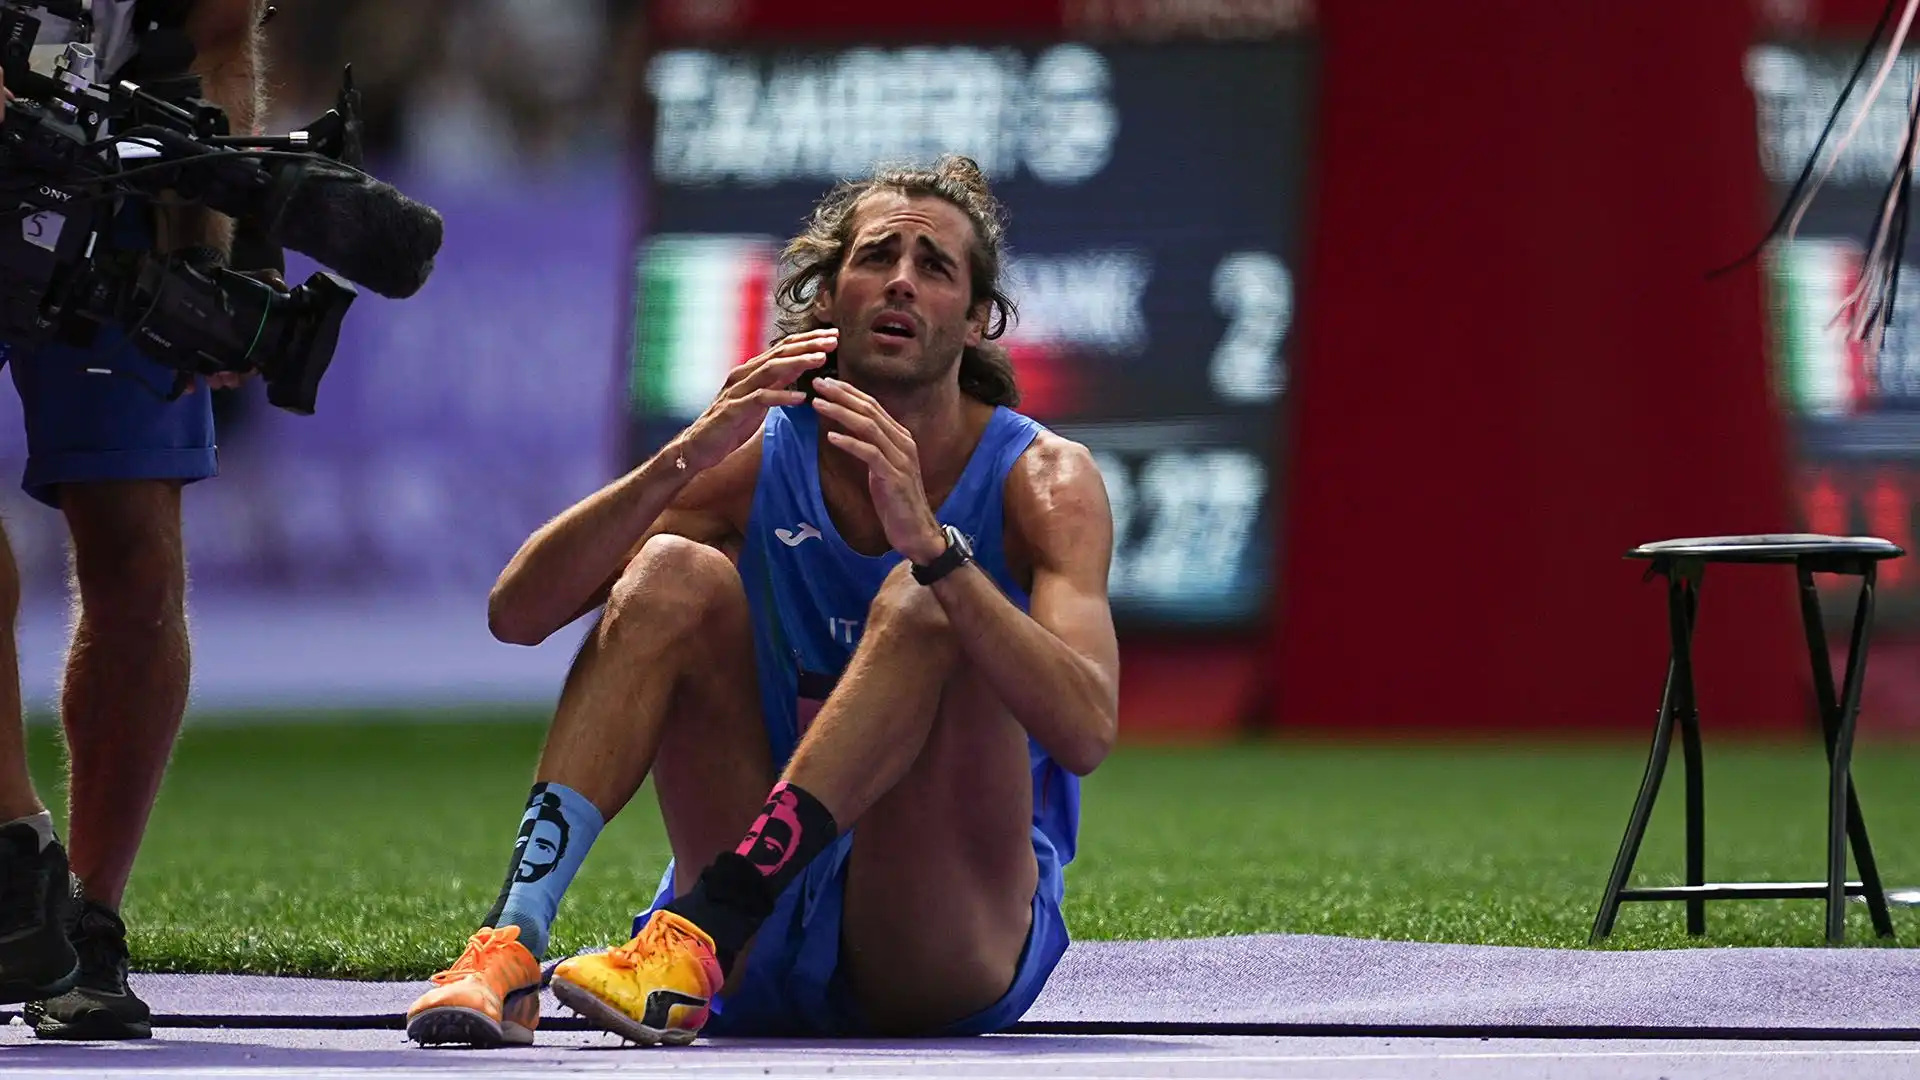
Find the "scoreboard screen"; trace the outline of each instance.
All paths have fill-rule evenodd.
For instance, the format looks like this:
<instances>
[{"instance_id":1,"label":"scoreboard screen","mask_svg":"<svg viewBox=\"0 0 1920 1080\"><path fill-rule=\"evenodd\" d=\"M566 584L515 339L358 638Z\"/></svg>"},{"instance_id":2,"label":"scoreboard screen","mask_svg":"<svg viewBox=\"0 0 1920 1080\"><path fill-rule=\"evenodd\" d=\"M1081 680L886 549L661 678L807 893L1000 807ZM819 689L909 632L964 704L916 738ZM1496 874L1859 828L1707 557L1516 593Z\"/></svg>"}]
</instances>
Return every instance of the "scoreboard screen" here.
<instances>
[{"instance_id":1,"label":"scoreboard screen","mask_svg":"<svg viewBox=\"0 0 1920 1080\"><path fill-rule=\"evenodd\" d=\"M950 151L978 160L1008 212L1006 282L1020 315L1006 336L1027 413L1096 454L1116 517L1110 589L1117 619L1128 628L1243 627L1267 616L1281 509L1276 503L1292 328L1298 305L1301 202L1309 157L1313 50L1303 35L1253 42L889 44L667 48L647 58L642 156L647 182L635 267L628 410L634 460L649 455L708 404L729 368L765 348L773 336L771 291L782 246L836 181L865 175L875 163L928 163Z\"/></svg>"},{"instance_id":2,"label":"scoreboard screen","mask_svg":"<svg viewBox=\"0 0 1920 1080\"><path fill-rule=\"evenodd\" d=\"M1860 116L1859 104L1884 52L1878 49L1822 150L1822 168L1832 158L1834 165L1792 238L1771 243L1765 262L1774 384L1792 427L1803 526L1822 533L1880 535L1914 551L1914 522L1920 503L1920 229L1907 236L1893 316L1876 357L1848 339L1835 317L1860 282L1863 259L1907 133L1909 92L1920 72L1920 58L1910 51L1899 57L1882 93L1838 160L1831 151ZM1768 42L1749 51L1746 68L1759 126L1759 157L1776 207L1783 204L1820 137L1864 47L1864 41ZM1878 626L1898 630L1920 629L1920 578L1907 558L1881 565Z\"/></svg>"}]
</instances>

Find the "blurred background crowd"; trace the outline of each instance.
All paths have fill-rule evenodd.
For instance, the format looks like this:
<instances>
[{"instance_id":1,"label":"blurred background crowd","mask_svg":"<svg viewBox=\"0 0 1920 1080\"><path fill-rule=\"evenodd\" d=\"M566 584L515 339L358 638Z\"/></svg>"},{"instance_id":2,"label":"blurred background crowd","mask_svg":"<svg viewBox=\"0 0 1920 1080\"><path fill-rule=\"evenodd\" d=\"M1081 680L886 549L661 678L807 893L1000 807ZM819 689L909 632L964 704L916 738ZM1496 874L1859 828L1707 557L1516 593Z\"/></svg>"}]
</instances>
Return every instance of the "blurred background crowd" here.
<instances>
[{"instance_id":1,"label":"blurred background crowd","mask_svg":"<svg viewBox=\"0 0 1920 1080\"><path fill-rule=\"evenodd\" d=\"M484 177L505 169L550 167L574 159L607 157L625 152L623 138L637 98L644 30L640 0L343 0L280 3L268 36L273 130L289 130L333 105L343 65L352 62L355 84L363 94L368 154L417 176L430 172L455 177Z\"/></svg>"}]
</instances>

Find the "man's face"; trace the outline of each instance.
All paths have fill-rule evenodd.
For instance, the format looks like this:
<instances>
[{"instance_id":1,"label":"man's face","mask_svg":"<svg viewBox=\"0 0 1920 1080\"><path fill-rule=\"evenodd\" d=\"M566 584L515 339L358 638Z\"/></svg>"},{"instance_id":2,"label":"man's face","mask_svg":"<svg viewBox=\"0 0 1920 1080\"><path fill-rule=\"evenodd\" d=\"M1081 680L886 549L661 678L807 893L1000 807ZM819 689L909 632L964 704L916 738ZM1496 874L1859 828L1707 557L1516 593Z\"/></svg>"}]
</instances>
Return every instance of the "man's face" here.
<instances>
[{"instance_id":1,"label":"man's face","mask_svg":"<svg viewBox=\"0 0 1920 1080\"><path fill-rule=\"evenodd\" d=\"M789 856L794 838L791 830L782 821L775 819L767 822L762 828L752 849L747 855L748 861L771 872L784 864Z\"/></svg>"},{"instance_id":2,"label":"man's face","mask_svg":"<svg viewBox=\"0 0 1920 1080\"><path fill-rule=\"evenodd\" d=\"M534 825L528 837L521 859L518 879L522 881L533 881L545 876L560 857L560 831L555 824L540 819Z\"/></svg>"},{"instance_id":3,"label":"man's face","mask_svg":"<svg viewBox=\"0 0 1920 1080\"><path fill-rule=\"evenodd\" d=\"M942 198L883 192L864 198L855 210L854 230L843 264L830 289L822 289L815 302L815 315L840 329L837 362L842 376L862 386L913 388L951 378L964 347L981 343L986 309L972 304L969 264L973 241L973 227L964 212Z\"/></svg>"}]
</instances>

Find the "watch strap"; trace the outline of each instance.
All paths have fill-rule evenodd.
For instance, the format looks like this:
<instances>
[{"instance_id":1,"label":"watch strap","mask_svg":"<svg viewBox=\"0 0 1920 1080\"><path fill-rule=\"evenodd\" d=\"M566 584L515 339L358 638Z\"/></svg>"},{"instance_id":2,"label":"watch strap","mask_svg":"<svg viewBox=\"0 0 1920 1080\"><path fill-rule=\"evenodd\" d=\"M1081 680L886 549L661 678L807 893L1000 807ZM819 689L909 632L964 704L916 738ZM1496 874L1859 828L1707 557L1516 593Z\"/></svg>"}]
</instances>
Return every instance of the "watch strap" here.
<instances>
[{"instance_id":1,"label":"watch strap","mask_svg":"<svg viewBox=\"0 0 1920 1080\"><path fill-rule=\"evenodd\" d=\"M915 580L923 586L932 585L969 561L971 557L955 526L948 525L941 528L948 541L946 550L926 565L911 563L911 572Z\"/></svg>"}]
</instances>

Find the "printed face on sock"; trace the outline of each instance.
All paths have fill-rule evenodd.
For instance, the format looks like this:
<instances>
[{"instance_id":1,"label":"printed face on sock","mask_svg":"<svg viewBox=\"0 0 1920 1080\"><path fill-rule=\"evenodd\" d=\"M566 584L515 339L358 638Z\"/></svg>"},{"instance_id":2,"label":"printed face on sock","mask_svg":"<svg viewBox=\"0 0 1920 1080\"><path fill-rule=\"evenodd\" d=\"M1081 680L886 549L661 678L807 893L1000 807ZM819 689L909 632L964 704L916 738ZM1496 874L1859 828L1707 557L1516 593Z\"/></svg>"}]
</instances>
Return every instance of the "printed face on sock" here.
<instances>
[{"instance_id":1,"label":"printed face on sock","mask_svg":"<svg viewBox=\"0 0 1920 1080\"><path fill-rule=\"evenodd\" d=\"M762 828L747 856L753 863L770 871L784 862L794 839L791 831L783 822L769 821Z\"/></svg>"},{"instance_id":2,"label":"printed face on sock","mask_svg":"<svg viewBox=\"0 0 1920 1080\"><path fill-rule=\"evenodd\" d=\"M516 881L524 883L538 881L552 871L566 851L566 824L557 805L550 806L543 803L530 809L522 825L516 845L517 861Z\"/></svg>"},{"instance_id":3,"label":"printed face on sock","mask_svg":"<svg viewBox=\"0 0 1920 1080\"><path fill-rule=\"evenodd\" d=\"M801 830L798 818L798 799L793 793L784 790L779 792L767 806L747 840L738 853L744 856L765 874L775 874L790 858Z\"/></svg>"}]
</instances>

